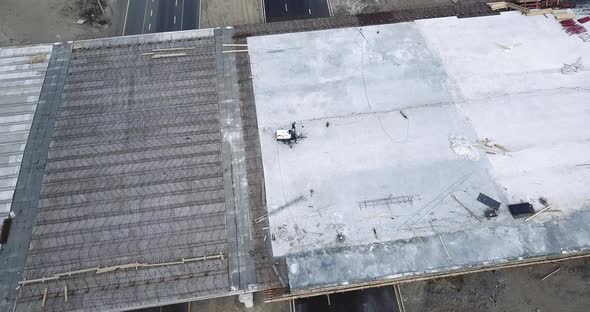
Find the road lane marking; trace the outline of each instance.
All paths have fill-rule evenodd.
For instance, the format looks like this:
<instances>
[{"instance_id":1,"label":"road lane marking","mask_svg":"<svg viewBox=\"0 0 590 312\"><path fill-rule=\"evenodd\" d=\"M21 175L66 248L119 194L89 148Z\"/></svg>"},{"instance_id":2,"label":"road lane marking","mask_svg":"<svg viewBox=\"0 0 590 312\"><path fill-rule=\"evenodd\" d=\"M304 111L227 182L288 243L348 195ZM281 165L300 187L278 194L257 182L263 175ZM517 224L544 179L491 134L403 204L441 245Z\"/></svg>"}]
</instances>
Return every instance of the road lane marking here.
<instances>
[{"instance_id":1,"label":"road lane marking","mask_svg":"<svg viewBox=\"0 0 590 312\"><path fill-rule=\"evenodd\" d=\"M146 0L145 3L146 4L145 8L143 21L142 26L142 35L144 32L145 24L147 15L148 1L149 0Z\"/></svg>"},{"instance_id":2,"label":"road lane marking","mask_svg":"<svg viewBox=\"0 0 590 312\"><path fill-rule=\"evenodd\" d=\"M308 8L309 15L312 15L311 8Z\"/></svg>"},{"instance_id":3,"label":"road lane marking","mask_svg":"<svg viewBox=\"0 0 590 312\"><path fill-rule=\"evenodd\" d=\"M285 12L288 12L288 9L286 1L285 4L284 2Z\"/></svg>"},{"instance_id":4,"label":"road lane marking","mask_svg":"<svg viewBox=\"0 0 590 312\"><path fill-rule=\"evenodd\" d=\"M130 0L127 0L127 5L124 21L123 33L122 34L124 37L125 33L127 20L129 8L129 4Z\"/></svg>"},{"instance_id":5,"label":"road lane marking","mask_svg":"<svg viewBox=\"0 0 590 312\"><path fill-rule=\"evenodd\" d=\"M178 0L175 0L175 6L178 6Z\"/></svg>"},{"instance_id":6,"label":"road lane marking","mask_svg":"<svg viewBox=\"0 0 590 312\"><path fill-rule=\"evenodd\" d=\"M184 0L182 0L181 15L181 21L180 30L183 30L183 25L184 9Z\"/></svg>"},{"instance_id":7,"label":"road lane marking","mask_svg":"<svg viewBox=\"0 0 590 312\"><path fill-rule=\"evenodd\" d=\"M261 11L263 22L264 23L266 23L265 5L265 0L262 0L261 3ZM199 3L200 5L200 2Z\"/></svg>"},{"instance_id":8,"label":"road lane marking","mask_svg":"<svg viewBox=\"0 0 590 312\"><path fill-rule=\"evenodd\" d=\"M150 9L150 17L153 16L153 9Z\"/></svg>"},{"instance_id":9,"label":"road lane marking","mask_svg":"<svg viewBox=\"0 0 590 312\"><path fill-rule=\"evenodd\" d=\"M174 17L174 24L176 24L176 21L177 17L175 15Z\"/></svg>"},{"instance_id":10,"label":"road lane marking","mask_svg":"<svg viewBox=\"0 0 590 312\"><path fill-rule=\"evenodd\" d=\"M151 31L151 22L148 26L148 30Z\"/></svg>"}]
</instances>

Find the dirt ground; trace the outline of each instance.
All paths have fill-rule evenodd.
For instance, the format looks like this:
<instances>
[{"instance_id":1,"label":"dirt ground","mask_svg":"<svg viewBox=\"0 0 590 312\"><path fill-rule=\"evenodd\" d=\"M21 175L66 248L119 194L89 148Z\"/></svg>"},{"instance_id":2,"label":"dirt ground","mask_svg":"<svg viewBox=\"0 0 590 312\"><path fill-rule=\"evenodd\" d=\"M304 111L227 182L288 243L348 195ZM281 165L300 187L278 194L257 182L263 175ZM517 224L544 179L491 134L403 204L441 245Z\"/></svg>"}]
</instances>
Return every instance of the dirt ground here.
<instances>
[{"instance_id":1,"label":"dirt ground","mask_svg":"<svg viewBox=\"0 0 590 312\"><path fill-rule=\"evenodd\" d=\"M101 0L105 7L106 15L103 19L98 17L92 24L89 20L93 18L87 14L77 5L77 1L82 1L82 6L87 9L93 5L96 5L95 0L0 0L0 46L9 46L42 43L48 43L81 39L87 39L112 36L108 21L112 14L111 8L116 0ZM75 24L81 17L89 21L82 25Z\"/></svg>"},{"instance_id":2,"label":"dirt ground","mask_svg":"<svg viewBox=\"0 0 590 312\"><path fill-rule=\"evenodd\" d=\"M254 295L254 307L250 309L246 309L244 305L238 301L238 297L234 296L195 302L191 303L191 307L190 312L216 312L220 311L227 312L289 312L289 302L287 301L282 302L264 303L262 296L260 293Z\"/></svg>"},{"instance_id":3,"label":"dirt ground","mask_svg":"<svg viewBox=\"0 0 590 312\"><path fill-rule=\"evenodd\" d=\"M406 284L401 287L405 305L407 312L421 311L438 312L470 312L474 311L497 312L585 312L590 311L590 258L518 268L479 273L450 278ZM544 280L540 279L559 268L560 270Z\"/></svg>"},{"instance_id":4,"label":"dirt ground","mask_svg":"<svg viewBox=\"0 0 590 312\"><path fill-rule=\"evenodd\" d=\"M261 0L200 0L201 7L200 12L200 28L220 27L230 25L256 24L263 23L262 6Z\"/></svg>"}]
</instances>

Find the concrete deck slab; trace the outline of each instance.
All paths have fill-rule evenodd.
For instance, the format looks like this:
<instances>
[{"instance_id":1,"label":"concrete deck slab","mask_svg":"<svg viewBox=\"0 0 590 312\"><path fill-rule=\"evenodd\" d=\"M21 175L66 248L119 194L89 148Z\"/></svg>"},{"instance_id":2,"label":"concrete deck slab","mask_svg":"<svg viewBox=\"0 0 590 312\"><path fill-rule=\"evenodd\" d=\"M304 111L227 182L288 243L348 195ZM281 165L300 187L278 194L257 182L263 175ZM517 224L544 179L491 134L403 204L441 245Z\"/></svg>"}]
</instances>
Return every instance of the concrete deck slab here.
<instances>
[{"instance_id":1,"label":"concrete deck slab","mask_svg":"<svg viewBox=\"0 0 590 312\"><path fill-rule=\"evenodd\" d=\"M275 256L287 256L291 290L299 290L398 278L407 275L442 272L534 257L586 251L590 248L590 228L578 222L588 219L589 202L586 185L590 183L590 172L577 165L586 163L589 114L585 104L590 90L589 71L583 70L566 75L561 73L562 64L590 58L590 46L578 38L567 36L557 21L543 17L524 17L515 12L498 16L468 19L446 18L398 24L248 38L265 175L266 195ZM512 219L507 204L530 202L537 211L543 208L540 197L544 198L558 211L544 214L527 223L522 219ZM274 140L274 130L288 127L293 121L305 137L291 148ZM499 216L488 220L483 213L486 206L476 200L480 192L501 202ZM489 148L480 143L488 137L507 149ZM342 241L337 239L338 232L346 238Z\"/></svg>"}]
</instances>

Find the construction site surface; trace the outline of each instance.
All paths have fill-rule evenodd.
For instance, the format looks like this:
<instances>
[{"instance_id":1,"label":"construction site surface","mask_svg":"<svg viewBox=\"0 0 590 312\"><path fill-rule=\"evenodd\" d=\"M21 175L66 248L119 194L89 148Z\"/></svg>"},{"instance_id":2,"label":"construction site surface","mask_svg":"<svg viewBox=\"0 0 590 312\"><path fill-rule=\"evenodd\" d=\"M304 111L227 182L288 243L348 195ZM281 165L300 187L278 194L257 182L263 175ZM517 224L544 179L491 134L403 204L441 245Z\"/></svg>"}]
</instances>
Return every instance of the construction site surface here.
<instances>
[{"instance_id":1,"label":"construction site surface","mask_svg":"<svg viewBox=\"0 0 590 312\"><path fill-rule=\"evenodd\" d=\"M267 301L293 298L589 255L590 245L590 158L589 71L583 67L590 55L584 23L552 15L499 12L482 3L433 10L408 10L401 14L373 14L122 37L0 49L0 217L11 221L0 250L0 311L121 311L264 291ZM431 16L432 12L450 17L410 21Z\"/></svg>"}]
</instances>

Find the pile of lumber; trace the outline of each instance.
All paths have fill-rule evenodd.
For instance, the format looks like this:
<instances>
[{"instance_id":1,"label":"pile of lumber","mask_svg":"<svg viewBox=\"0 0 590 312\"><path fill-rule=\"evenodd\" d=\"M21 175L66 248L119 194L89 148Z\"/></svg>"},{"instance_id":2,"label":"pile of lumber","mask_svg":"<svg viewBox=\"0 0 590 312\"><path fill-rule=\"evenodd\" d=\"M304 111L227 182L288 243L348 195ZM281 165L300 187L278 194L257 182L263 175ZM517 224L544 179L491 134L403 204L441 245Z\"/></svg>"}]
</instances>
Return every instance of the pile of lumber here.
<instances>
[{"instance_id":1,"label":"pile of lumber","mask_svg":"<svg viewBox=\"0 0 590 312\"><path fill-rule=\"evenodd\" d=\"M564 10L559 10L551 8L539 9L529 9L514 3L505 1L501 1L499 2L492 2L486 4L494 11L499 10L510 9L519 11L528 16L532 16L546 14L553 14L558 21L568 20L575 18L574 14L568 11ZM530 0L528 1L519 0L520 3L531 2Z\"/></svg>"}]
</instances>

